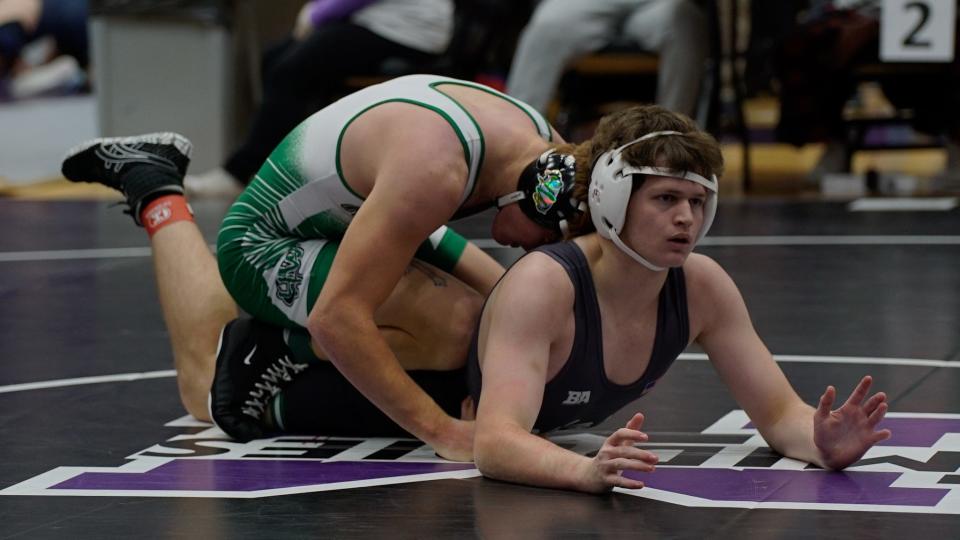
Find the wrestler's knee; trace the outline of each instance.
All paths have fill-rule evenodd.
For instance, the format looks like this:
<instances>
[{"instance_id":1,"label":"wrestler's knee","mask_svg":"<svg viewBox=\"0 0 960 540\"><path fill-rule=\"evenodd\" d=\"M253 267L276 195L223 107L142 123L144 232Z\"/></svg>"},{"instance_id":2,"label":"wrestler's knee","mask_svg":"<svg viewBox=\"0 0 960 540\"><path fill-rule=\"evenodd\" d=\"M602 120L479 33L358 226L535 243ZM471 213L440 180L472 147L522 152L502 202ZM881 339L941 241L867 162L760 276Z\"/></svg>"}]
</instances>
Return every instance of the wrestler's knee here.
<instances>
[{"instance_id":1,"label":"wrestler's knee","mask_svg":"<svg viewBox=\"0 0 960 540\"><path fill-rule=\"evenodd\" d=\"M207 403L213 376L212 371L197 367L201 365L213 364L213 359L204 357L187 358L182 353L177 360L177 383L181 401L186 411L197 419L209 421L210 417Z\"/></svg>"}]
</instances>

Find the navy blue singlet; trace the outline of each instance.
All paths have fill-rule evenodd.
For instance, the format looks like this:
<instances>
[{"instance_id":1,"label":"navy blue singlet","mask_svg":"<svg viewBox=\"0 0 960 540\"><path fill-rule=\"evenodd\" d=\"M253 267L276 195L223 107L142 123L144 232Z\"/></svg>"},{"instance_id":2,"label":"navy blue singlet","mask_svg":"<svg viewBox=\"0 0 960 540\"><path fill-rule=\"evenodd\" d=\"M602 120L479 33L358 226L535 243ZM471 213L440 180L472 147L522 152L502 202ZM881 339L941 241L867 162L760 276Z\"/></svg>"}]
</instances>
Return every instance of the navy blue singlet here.
<instances>
[{"instance_id":1,"label":"navy blue singlet","mask_svg":"<svg viewBox=\"0 0 960 540\"><path fill-rule=\"evenodd\" d=\"M575 288L575 335L570 355L561 370L546 384L543 401L533 429L540 433L557 429L596 425L650 390L687 346L689 338L689 325L684 274L682 268L671 268L659 296L657 325L652 354L647 369L637 381L626 385L615 384L606 377L603 360L601 320L595 287L586 257L574 242L566 242L539 247L535 250L549 255L565 268ZM478 332L475 332L469 352L468 365L468 385L475 402L479 403L481 384L481 372L478 359Z\"/></svg>"}]
</instances>

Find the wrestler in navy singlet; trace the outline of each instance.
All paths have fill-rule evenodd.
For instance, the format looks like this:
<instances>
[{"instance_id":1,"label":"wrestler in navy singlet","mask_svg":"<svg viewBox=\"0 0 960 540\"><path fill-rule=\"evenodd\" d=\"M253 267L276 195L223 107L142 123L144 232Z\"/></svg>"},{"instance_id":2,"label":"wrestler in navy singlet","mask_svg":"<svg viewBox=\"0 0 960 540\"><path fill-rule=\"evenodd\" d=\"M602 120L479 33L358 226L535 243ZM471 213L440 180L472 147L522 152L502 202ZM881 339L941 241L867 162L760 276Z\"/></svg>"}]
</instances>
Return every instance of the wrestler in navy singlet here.
<instances>
[{"instance_id":1,"label":"wrestler in navy singlet","mask_svg":"<svg viewBox=\"0 0 960 540\"><path fill-rule=\"evenodd\" d=\"M627 385L619 385L608 380L604 370L601 322L596 292L588 262L580 248L572 241L538 247L535 251L546 253L565 268L575 288L575 335L570 355L561 370L546 385L542 404L533 431L544 432L556 429L584 425L596 425L651 389L666 372L678 355L686 348L689 338L689 327L685 281L682 268L671 268L659 296L657 326L651 358L647 369L637 381ZM481 387L481 373L478 356L478 332L475 332L469 351L468 366L469 388L474 400L478 404Z\"/></svg>"}]
</instances>

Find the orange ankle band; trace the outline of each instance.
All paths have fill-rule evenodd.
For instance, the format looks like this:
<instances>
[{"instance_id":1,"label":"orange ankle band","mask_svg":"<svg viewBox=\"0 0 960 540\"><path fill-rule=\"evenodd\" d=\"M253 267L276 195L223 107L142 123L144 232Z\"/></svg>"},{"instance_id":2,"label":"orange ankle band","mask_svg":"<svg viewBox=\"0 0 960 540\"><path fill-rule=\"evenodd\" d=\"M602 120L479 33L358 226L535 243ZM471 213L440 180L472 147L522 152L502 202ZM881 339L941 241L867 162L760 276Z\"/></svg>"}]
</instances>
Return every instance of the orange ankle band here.
<instances>
[{"instance_id":1,"label":"orange ankle band","mask_svg":"<svg viewBox=\"0 0 960 540\"><path fill-rule=\"evenodd\" d=\"M152 201L141 211L140 219L147 232L148 236L152 237L159 229L176 222L183 221L193 221L193 214L184 196L177 194L160 197Z\"/></svg>"}]
</instances>

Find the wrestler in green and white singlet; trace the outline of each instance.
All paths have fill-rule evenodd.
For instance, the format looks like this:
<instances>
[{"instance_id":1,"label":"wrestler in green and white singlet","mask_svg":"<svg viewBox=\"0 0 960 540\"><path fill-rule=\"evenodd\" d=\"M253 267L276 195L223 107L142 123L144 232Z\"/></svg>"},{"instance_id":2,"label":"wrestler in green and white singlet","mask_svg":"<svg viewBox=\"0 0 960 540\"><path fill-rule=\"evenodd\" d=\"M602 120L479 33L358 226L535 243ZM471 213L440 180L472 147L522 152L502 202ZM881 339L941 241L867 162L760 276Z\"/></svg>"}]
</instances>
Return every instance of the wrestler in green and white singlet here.
<instances>
[{"instance_id":1,"label":"wrestler in green and white singlet","mask_svg":"<svg viewBox=\"0 0 960 540\"><path fill-rule=\"evenodd\" d=\"M227 289L244 310L262 320L285 326L303 326L326 278L341 238L364 199L351 188L349 179L344 177L340 162L340 144L349 125L364 112L384 103L401 102L417 105L435 112L449 122L460 140L469 170L468 180L460 202L461 206L473 192L484 153L483 133L465 108L435 87L447 84L469 86L501 97L525 111L540 134L549 141L551 135L550 125L532 107L485 86L466 81L430 75L412 75L394 79L353 93L312 115L292 131L271 154L247 189L230 208L219 231L217 255L220 272ZM466 246L466 239L443 225L433 233L417 252L416 257L448 272L452 270Z\"/></svg>"}]
</instances>

